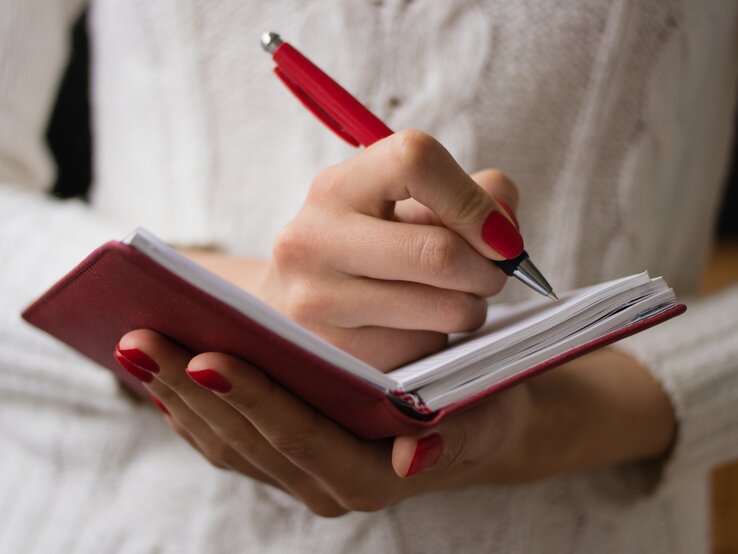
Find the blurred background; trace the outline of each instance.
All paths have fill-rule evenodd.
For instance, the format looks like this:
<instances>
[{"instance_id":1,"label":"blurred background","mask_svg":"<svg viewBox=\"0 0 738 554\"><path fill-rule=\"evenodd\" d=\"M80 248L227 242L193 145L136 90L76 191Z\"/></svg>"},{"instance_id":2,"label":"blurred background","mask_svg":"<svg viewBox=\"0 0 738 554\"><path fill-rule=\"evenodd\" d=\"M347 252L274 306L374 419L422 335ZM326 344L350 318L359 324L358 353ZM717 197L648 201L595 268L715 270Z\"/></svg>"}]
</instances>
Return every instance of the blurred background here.
<instances>
[{"instance_id":1,"label":"blurred background","mask_svg":"<svg viewBox=\"0 0 738 554\"><path fill-rule=\"evenodd\" d=\"M73 30L73 53L59 91L57 100L47 132L47 139L58 166L57 179L50 193L61 198L85 197L88 191L92 173L91 164L91 142L88 94L88 44L86 30L86 16L82 15ZM734 140L732 168L727 178L724 203L715 236L715 244L709 265L705 270L702 293L707 294L738 282L738 141ZM715 469L713 473L711 491L712 515L712 554L738 553L738 460Z\"/></svg>"}]
</instances>

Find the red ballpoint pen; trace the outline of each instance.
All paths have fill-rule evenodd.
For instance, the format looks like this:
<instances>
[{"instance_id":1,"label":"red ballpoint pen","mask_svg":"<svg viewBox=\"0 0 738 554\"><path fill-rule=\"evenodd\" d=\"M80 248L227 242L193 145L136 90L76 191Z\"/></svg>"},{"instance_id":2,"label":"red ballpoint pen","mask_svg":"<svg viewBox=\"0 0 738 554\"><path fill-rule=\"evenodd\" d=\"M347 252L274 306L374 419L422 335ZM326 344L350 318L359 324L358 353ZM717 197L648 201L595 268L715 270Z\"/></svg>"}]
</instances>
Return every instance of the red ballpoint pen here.
<instances>
[{"instance_id":1,"label":"red ballpoint pen","mask_svg":"<svg viewBox=\"0 0 738 554\"><path fill-rule=\"evenodd\" d=\"M277 33L265 33L261 39L262 47L271 54L276 65L274 72L297 98L319 119L345 141L356 147L362 145L366 147L392 134L392 130L347 91L288 43L282 41ZM492 261L508 275L515 277L537 292L554 300L558 300L551 286L531 261L527 252L523 251L515 260Z\"/></svg>"}]
</instances>

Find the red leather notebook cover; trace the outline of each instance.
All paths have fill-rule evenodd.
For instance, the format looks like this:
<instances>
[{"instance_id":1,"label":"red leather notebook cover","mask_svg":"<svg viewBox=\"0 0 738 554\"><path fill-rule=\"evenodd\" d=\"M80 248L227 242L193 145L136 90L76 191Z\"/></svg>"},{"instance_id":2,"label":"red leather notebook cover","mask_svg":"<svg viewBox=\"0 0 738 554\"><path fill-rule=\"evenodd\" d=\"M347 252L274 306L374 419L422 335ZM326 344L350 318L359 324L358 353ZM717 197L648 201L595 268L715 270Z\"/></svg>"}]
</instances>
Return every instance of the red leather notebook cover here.
<instances>
[{"instance_id":1,"label":"red leather notebook cover","mask_svg":"<svg viewBox=\"0 0 738 554\"><path fill-rule=\"evenodd\" d=\"M240 357L265 371L269 376L309 404L363 438L374 439L417 432L436 423L449 414L473 405L497 391L600 347L659 323L685 311L685 306L679 305L529 369L509 380L445 408L422 420L412 416L382 391L290 342L170 272L126 244L114 241L102 245L22 313L24 318L115 373L122 382L143 396L148 396L140 382L122 370L113 357L115 346L124 333L141 328L156 330L195 353L218 351Z\"/></svg>"}]
</instances>

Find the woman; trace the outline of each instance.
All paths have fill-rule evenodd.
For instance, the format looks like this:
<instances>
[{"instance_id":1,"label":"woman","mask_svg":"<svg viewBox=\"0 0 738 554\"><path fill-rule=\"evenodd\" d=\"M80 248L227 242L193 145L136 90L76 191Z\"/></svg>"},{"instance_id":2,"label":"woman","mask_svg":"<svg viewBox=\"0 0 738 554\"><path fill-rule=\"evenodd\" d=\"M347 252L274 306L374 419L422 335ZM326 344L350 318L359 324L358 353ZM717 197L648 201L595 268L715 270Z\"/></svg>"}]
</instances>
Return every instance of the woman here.
<instances>
[{"instance_id":1,"label":"woman","mask_svg":"<svg viewBox=\"0 0 738 554\"><path fill-rule=\"evenodd\" d=\"M610 349L598 351L457 416L427 434L377 444L359 441L266 380L257 368L218 353L190 354L148 330L120 337L120 356L134 358L143 380L168 413L165 421L196 448L189 450L144 407L133 405L119 393L108 375L17 322L17 311L95 245L141 224L344 348L386 369L443 344L446 333L477 326L485 296L514 301L528 293L515 283L501 289L501 277L483 258L501 255L501 241L517 233L511 213L517 209L527 248L561 291L644 269L664 275L682 297L694 290L706 252L726 158L734 99L737 8L730 2L699 6L676 2L646 8L635 2L601 2L562 11L545 3L318 2L298 10L291 2L252 7L239 2L95 2L92 7L96 174L91 206L61 205L41 197L51 173L39 140L63 57L65 25L79 6L39 1L3 5L2 250L4 256L2 350L4 433L3 501L9 505L2 545L17 551L164 550L450 551L702 551L706 546L705 474L716 463L736 455L738 291L691 303L689 314ZM275 83L255 41L265 29L278 29L397 129L415 127L431 133L401 132L356 155L346 150ZM480 230L492 212L502 214L508 226L485 241ZM229 471L216 471L202 462L205 458ZM445 309L423 311L430 301Z\"/></svg>"}]
</instances>

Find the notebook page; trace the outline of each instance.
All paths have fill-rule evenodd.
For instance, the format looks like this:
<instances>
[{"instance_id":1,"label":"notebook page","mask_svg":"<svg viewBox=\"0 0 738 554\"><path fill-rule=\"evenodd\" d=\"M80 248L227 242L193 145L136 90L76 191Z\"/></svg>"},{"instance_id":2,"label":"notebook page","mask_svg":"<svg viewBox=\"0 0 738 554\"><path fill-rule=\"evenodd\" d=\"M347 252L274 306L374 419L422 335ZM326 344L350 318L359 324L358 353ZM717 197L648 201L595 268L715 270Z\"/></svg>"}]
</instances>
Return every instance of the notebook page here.
<instances>
[{"instance_id":1,"label":"notebook page","mask_svg":"<svg viewBox=\"0 0 738 554\"><path fill-rule=\"evenodd\" d=\"M419 389L416 393L429 410L435 411L490 387L500 384L528 369L560 354L587 343L596 338L625 327L639 320L675 305L675 297L671 288L662 291L602 320L568 337L564 340L548 346L521 358L492 366L480 377L459 383L443 380L436 382Z\"/></svg>"},{"instance_id":2,"label":"notebook page","mask_svg":"<svg viewBox=\"0 0 738 554\"><path fill-rule=\"evenodd\" d=\"M659 284L658 279L638 289L650 289L650 295L639 295L638 299L631 302L621 304L620 308L614 311L606 306L592 314L584 314L554 336L535 337L514 345L504 350L481 358L474 363L460 369L442 381L446 387L454 387L471 380L483 377L488 374L555 344L566 346L571 337L583 330L600 328L599 323L604 320L617 322L626 313L632 313L636 315L657 305L663 304L665 300L673 298L673 294L663 283ZM633 312L632 306L637 306L637 311ZM588 335L587 339L594 338Z\"/></svg>"},{"instance_id":3,"label":"notebook page","mask_svg":"<svg viewBox=\"0 0 738 554\"><path fill-rule=\"evenodd\" d=\"M465 339L442 351L406 365L387 374L394 379L406 390L411 390L434 379L450 374L461 366L473 363L475 357L484 356L504 349L515 343L562 324L580 312L603 300L616 294L651 282L648 273L639 274L607 282L580 290L565 300L553 303L548 300L541 300L539 310L528 310L529 315L514 323L484 334L472 333ZM503 312L502 316L509 320L512 312Z\"/></svg>"},{"instance_id":4,"label":"notebook page","mask_svg":"<svg viewBox=\"0 0 738 554\"><path fill-rule=\"evenodd\" d=\"M388 392L396 388L395 381L373 367L334 346L295 323L266 304L239 288L191 261L146 230L140 228L127 237L124 241L184 280L201 289L288 340L308 351L370 383Z\"/></svg>"}]
</instances>

